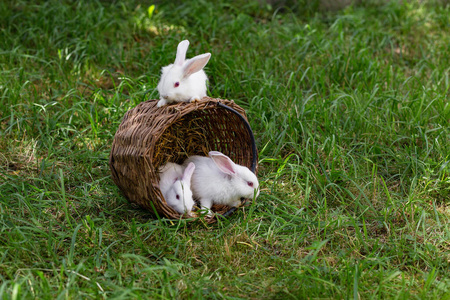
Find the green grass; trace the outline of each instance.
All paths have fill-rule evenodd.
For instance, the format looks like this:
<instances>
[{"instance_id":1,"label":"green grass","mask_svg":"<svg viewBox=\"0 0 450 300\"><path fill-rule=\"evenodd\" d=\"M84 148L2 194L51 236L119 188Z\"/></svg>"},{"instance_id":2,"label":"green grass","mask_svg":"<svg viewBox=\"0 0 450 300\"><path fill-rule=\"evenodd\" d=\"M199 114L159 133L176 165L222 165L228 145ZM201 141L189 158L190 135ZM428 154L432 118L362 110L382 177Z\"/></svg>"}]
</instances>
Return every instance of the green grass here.
<instances>
[{"instance_id":1,"label":"green grass","mask_svg":"<svg viewBox=\"0 0 450 300\"><path fill-rule=\"evenodd\" d=\"M188 1L178 4L131 1L6 1L0 2L0 299L110 298L153 299L193 298L221 299L384 298L450 299L450 127L449 80L450 8L437 2L393 1L386 3L373 1L328 13L305 1L286 8L243 1L231 3ZM182 221L159 220L127 202L112 181L107 161L113 137L124 113L146 99L156 99L160 67L173 61L177 43L186 37L192 42L188 56L210 51L213 56L206 69L210 81L209 96L232 99L247 110L260 153L259 174L262 190L257 202L212 226ZM147 8L156 3L156 9L150 18Z\"/></svg>"}]
</instances>

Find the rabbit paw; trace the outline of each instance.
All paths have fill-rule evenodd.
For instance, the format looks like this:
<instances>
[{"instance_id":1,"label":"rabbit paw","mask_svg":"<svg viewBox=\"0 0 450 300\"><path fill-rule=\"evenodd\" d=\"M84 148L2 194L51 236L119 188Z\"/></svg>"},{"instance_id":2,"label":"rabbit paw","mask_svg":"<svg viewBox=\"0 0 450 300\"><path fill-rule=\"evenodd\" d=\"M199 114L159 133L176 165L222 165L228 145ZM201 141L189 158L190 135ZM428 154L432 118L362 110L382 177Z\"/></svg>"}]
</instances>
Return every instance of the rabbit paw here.
<instances>
[{"instance_id":1,"label":"rabbit paw","mask_svg":"<svg viewBox=\"0 0 450 300\"><path fill-rule=\"evenodd\" d=\"M157 106L157 107L161 107L165 105L166 103L167 105L167 101L164 99L162 99L158 101Z\"/></svg>"},{"instance_id":2,"label":"rabbit paw","mask_svg":"<svg viewBox=\"0 0 450 300\"><path fill-rule=\"evenodd\" d=\"M198 100L199 102L201 98L198 96L194 96L190 98L189 102L194 103L198 102Z\"/></svg>"}]
</instances>

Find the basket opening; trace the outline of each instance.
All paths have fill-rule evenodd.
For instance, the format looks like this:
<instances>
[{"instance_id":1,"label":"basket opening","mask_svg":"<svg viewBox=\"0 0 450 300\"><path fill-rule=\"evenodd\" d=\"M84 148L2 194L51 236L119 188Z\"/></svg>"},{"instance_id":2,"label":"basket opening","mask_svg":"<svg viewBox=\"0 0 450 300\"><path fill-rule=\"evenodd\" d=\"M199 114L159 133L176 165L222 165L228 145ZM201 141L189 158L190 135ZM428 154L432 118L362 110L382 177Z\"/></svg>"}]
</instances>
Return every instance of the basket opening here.
<instances>
[{"instance_id":1,"label":"basket opening","mask_svg":"<svg viewBox=\"0 0 450 300\"><path fill-rule=\"evenodd\" d=\"M252 146L249 142L250 138L250 134L240 118L237 114L219 107L207 110L196 110L184 115L166 129L156 143L153 160L154 169L157 170L163 165L168 162L173 162L181 164L189 157L194 155L207 156L209 151L219 151L230 157L235 163L244 165L250 168L252 165L252 160L247 156L252 153ZM222 205L213 205L212 210L217 213L224 214L232 208Z\"/></svg>"}]
</instances>

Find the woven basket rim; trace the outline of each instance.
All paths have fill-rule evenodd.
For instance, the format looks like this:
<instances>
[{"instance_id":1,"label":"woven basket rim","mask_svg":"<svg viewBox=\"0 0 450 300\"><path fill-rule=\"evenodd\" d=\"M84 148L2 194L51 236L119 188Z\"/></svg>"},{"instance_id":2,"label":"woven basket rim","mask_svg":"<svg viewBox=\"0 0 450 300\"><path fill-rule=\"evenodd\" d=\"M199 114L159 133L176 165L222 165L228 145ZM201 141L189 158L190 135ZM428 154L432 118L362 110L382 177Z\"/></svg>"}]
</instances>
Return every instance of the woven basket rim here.
<instances>
[{"instance_id":1,"label":"woven basket rim","mask_svg":"<svg viewBox=\"0 0 450 300\"><path fill-rule=\"evenodd\" d=\"M242 121L248 132L251 140L252 152L252 158L253 156L252 164L250 170L254 173L256 172L257 156L257 151L255 138L249 122L243 117L244 116L234 109L218 101L216 106L222 107L236 114L240 119Z\"/></svg>"}]
</instances>

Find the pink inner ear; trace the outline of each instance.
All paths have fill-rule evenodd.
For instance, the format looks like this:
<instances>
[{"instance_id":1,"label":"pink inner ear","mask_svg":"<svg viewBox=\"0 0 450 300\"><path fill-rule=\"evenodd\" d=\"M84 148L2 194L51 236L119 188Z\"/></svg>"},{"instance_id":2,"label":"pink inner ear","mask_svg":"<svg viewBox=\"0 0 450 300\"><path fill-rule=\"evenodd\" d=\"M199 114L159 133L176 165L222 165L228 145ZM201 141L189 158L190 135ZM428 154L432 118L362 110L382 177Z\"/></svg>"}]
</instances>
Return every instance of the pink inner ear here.
<instances>
[{"instance_id":1,"label":"pink inner ear","mask_svg":"<svg viewBox=\"0 0 450 300\"><path fill-rule=\"evenodd\" d=\"M190 162L186 168L183 174L183 179L186 180L190 180L190 179L192 176L195 169L195 164L191 162Z\"/></svg>"},{"instance_id":2,"label":"pink inner ear","mask_svg":"<svg viewBox=\"0 0 450 300\"><path fill-rule=\"evenodd\" d=\"M211 158L219 169L226 174L231 175L235 175L236 173L235 166L234 162L230 161L232 160L226 156L222 154L217 154L211 155L211 152L210 154Z\"/></svg>"},{"instance_id":3,"label":"pink inner ear","mask_svg":"<svg viewBox=\"0 0 450 300\"><path fill-rule=\"evenodd\" d=\"M183 72L183 77L186 78L195 73L203 69L204 66L206 65L210 58L211 54L209 53L204 53L206 54L199 55L189 60L184 67Z\"/></svg>"}]
</instances>

